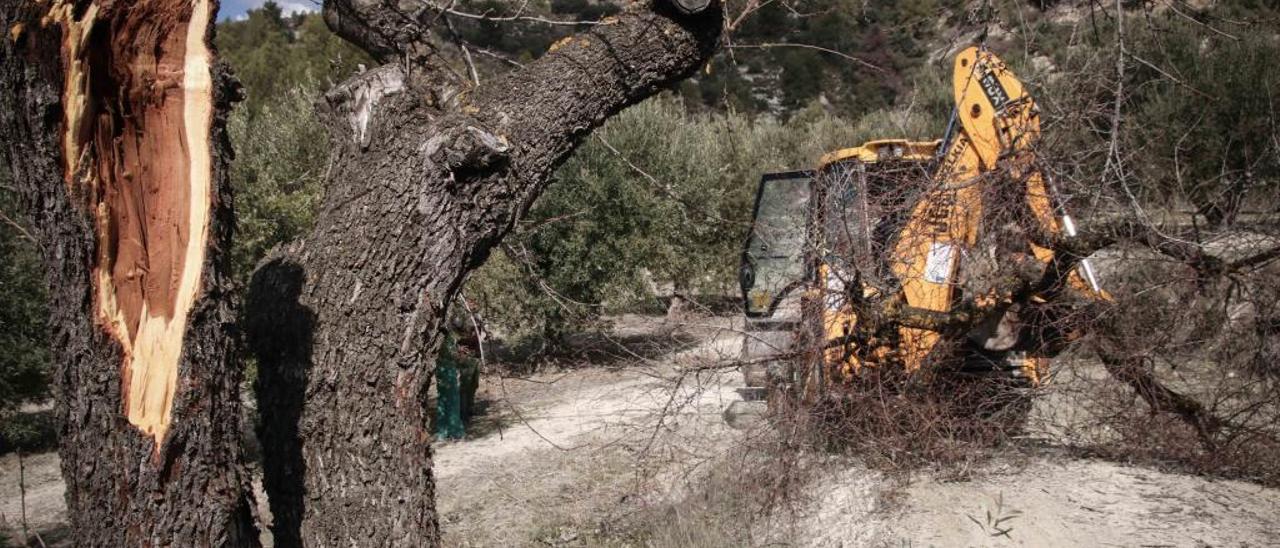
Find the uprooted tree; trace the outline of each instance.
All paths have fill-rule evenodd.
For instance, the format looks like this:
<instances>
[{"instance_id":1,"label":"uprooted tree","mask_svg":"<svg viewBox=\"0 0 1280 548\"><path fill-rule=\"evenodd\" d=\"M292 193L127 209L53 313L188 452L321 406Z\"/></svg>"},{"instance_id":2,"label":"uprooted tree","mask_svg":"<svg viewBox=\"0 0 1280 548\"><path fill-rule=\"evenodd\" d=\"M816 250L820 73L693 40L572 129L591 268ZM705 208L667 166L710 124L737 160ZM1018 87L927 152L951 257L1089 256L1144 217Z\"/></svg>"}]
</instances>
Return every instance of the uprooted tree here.
<instances>
[{"instance_id":1,"label":"uprooted tree","mask_svg":"<svg viewBox=\"0 0 1280 548\"><path fill-rule=\"evenodd\" d=\"M622 109L691 74L715 52L724 25L721 11L699 0L641 2L563 41L536 62L480 86L469 78L444 19L451 8L426 2L331 1L323 6L328 26L382 63L330 91L322 108L333 137L325 200L310 236L269 257L253 276L243 328L260 365L259 393L266 479L278 545L424 545L439 541L424 400L444 314L460 285L546 185L552 172L591 130ZM257 543L238 446L240 352L227 268L232 225L223 116L239 92L210 47L217 0L75 1L32 2L0 1L3 152L42 254L48 279L63 473L75 540L82 545L247 545Z\"/></svg>"}]
</instances>

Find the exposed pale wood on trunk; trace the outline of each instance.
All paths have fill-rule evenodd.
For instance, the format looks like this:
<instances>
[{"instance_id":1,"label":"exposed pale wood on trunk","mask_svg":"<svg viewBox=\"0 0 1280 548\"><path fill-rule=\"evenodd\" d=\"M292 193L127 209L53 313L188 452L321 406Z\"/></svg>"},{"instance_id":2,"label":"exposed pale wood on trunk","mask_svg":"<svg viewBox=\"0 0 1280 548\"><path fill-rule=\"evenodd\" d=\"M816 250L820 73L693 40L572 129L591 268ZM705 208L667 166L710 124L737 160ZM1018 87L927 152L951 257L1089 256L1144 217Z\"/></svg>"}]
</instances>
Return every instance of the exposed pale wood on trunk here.
<instances>
[{"instance_id":1,"label":"exposed pale wood on trunk","mask_svg":"<svg viewBox=\"0 0 1280 548\"><path fill-rule=\"evenodd\" d=\"M116 21L99 21L98 14L112 15L91 3L78 18L70 5L57 5L49 18L64 28L63 142L66 181L72 192L81 196L86 209L94 216L97 253L93 271L96 317L123 348L123 393L128 421L160 442L169 426L178 365L188 315L196 299L207 240L211 194L210 127L212 122L211 53L204 41L211 14L207 0L196 0L185 23L175 8L131 11ZM158 35L152 47L136 47L135 35ZM100 22L128 30L114 35L100 31Z\"/></svg>"}]
</instances>

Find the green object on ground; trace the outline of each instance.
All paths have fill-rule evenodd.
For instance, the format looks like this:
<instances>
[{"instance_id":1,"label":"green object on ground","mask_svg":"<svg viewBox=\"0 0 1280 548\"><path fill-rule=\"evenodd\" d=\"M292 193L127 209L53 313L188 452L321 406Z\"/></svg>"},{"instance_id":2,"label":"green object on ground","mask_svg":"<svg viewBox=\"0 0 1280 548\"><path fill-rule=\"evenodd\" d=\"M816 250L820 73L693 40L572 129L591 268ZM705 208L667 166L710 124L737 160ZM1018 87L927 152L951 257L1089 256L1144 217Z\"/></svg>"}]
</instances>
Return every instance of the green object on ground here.
<instances>
[{"instance_id":1,"label":"green object on ground","mask_svg":"<svg viewBox=\"0 0 1280 548\"><path fill-rule=\"evenodd\" d=\"M439 439L461 439L465 437L465 424L471 413L478 379L478 369L473 361L459 355L453 335L446 335L444 346L441 351L436 363L437 397L436 434Z\"/></svg>"}]
</instances>

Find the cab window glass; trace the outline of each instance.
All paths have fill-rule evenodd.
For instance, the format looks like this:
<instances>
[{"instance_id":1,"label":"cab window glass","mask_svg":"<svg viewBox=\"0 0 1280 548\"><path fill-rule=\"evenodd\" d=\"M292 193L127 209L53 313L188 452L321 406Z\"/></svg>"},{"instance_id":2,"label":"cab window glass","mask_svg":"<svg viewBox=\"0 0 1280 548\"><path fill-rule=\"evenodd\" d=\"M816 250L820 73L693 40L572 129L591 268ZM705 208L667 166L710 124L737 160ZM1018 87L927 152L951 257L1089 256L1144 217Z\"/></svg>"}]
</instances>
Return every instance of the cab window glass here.
<instances>
[{"instance_id":1,"label":"cab window glass","mask_svg":"<svg viewBox=\"0 0 1280 548\"><path fill-rule=\"evenodd\" d=\"M803 260L807 215L812 177L807 171L783 174L770 174L762 178L757 196L756 213L745 256L743 287L747 300L748 313L765 314L791 285L803 280L805 272Z\"/></svg>"}]
</instances>

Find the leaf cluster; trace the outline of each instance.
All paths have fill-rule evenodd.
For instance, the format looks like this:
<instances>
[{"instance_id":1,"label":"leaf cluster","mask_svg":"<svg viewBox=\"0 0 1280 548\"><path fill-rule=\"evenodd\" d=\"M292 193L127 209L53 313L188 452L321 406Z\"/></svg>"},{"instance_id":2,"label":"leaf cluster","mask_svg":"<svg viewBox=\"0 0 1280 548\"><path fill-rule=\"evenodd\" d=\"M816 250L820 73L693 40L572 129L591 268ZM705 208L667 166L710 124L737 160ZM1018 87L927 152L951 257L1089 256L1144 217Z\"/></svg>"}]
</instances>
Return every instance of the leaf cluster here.
<instances>
[{"instance_id":1,"label":"leaf cluster","mask_svg":"<svg viewBox=\"0 0 1280 548\"><path fill-rule=\"evenodd\" d=\"M49 362L48 337L46 330L47 308L47 296L38 255L34 244L23 231L11 223L16 217L7 205L14 203L7 190L0 190L0 214L6 220L0 220L0 418L18 410L23 404L44 402L49 396L49 378L51 366Z\"/></svg>"}]
</instances>

